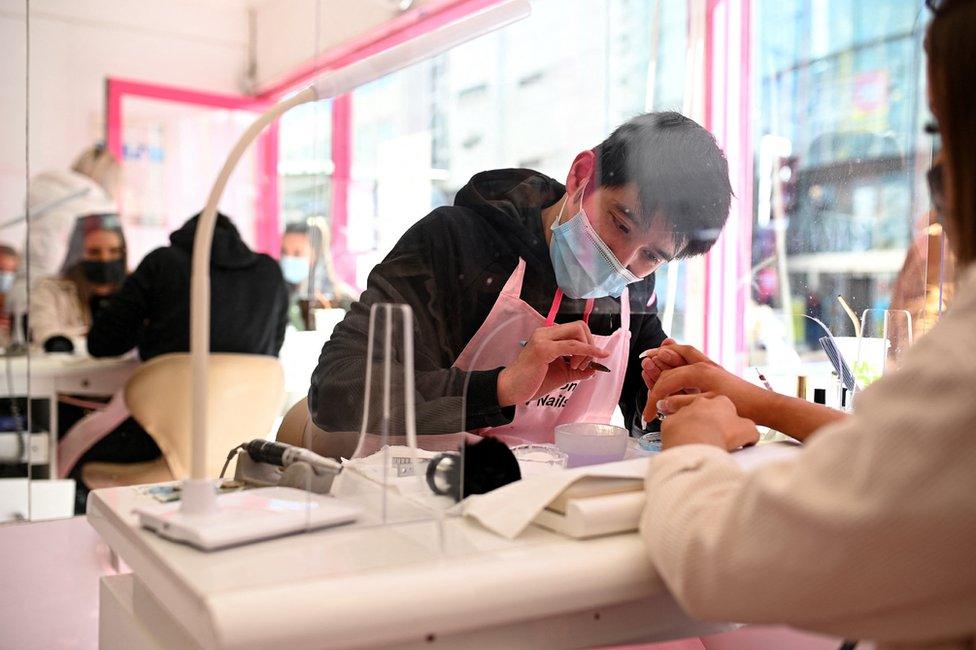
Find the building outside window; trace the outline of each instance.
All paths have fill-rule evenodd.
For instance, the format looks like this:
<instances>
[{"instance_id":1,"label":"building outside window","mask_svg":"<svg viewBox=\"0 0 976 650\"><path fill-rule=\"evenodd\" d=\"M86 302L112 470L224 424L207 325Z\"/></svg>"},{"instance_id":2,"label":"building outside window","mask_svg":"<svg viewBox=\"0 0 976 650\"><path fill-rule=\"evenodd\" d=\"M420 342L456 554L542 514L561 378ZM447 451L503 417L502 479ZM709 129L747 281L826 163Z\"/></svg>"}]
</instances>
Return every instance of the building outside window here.
<instances>
[{"instance_id":1,"label":"building outside window","mask_svg":"<svg viewBox=\"0 0 976 650\"><path fill-rule=\"evenodd\" d=\"M753 4L753 119L755 178L752 297L749 361L753 364L782 364L785 357L772 351L791 347L803 358L822 357L818 339L826 334L808 315L824 322L836 336L853 334L855 329L836 298L842 294L858 315L865 309L907 308L922 320L921 305L892 304L894 289L912 244L928 229L929 205L923 177L930 161L932 142L921 130L928 117L924 96L920 3L912 1L804 0L758 1Z\"/></svg>"},{"instance_id":2,"label":"building outside window","mask_svg":"<svg viewBox=\"0 0 976 650\"><path fill-rule=\"evenodd\" d=\"M769 351L787 349L794 359L824 360L817 341L823 332L806 314L824 322L836 336L853 332L835 297L843 294L856 310L903 306L924 323L931 306L903 303L898 296L907 255L930 230L928 197L923 185L933 143L921 130L926 119L919 2L912 0L752 0L750 110L754 180L752 241L740 247L751 259L751 299L746 311L746 362L751 365L783 362ZM438 206L452 203L456 192L479 170L527 166L562 181L576 153L600 142L617 125L648 110L691 111L698 73L689 63L690 24L696 3L655 0L536 0L532 17L360 88L351 95L352 166L348 188L348 214L339 220L350 265L340 270L346 280L362 289L370 269L382 259L407 228ZM331 219L330 109L325 103L286 115L281 124L281 204L285 223L322 213ZM658 272L657 305L669 333L696 344L702 327L718 327L690 305L702 290L698 260L671 263ZM909 272L927 274L925 258ZM930 285L934 277L913 279Z\"/></svg>"}]
</instances>

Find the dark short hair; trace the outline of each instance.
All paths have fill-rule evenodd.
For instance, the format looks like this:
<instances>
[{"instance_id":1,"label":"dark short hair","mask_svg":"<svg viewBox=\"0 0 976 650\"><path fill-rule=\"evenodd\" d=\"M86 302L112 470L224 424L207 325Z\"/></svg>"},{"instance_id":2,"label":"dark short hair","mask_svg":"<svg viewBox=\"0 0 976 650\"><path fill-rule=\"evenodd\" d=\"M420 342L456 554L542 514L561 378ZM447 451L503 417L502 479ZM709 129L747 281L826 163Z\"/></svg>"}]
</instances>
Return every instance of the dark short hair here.
<instances>
[{"instance_id":1,"label":"dark short hair","mask_svg":"<svg viewBox=\"0 0 976 650\"><path fill-rule=\"evenodd\" d=\"M4 244L0 244L0 257L9 257L20 258L20 254L16 249L9 245Z\"/></svg>"},{"instance_id":2,"label":"dark short hair","mask_svg":"<svg viewBox=\"0 0 976 650\"><path fill-rule=\"evenodd\" d=\"M928 87L933 114L936 119L941 137L945 184L947 238L957 257L957 267L976 261L976 189L972 181L976 168L976 119L973 86L976 81L976 70L970 66L976 55L976 41L971 37L976 30L976 4L968 0L944 0L940 2L929 3L935 14L928 27L925 42L927 57Z\"/></svg>"},{"instance_id":3,"label":"dark short hair","mask_svg":"<svg viewBox=\"0 0 976 650\"><path fill-rule=\"evenodd\" d=\"M732 194L726 158L711 133L692 120L676 112L669 111L643 114L633 118L619 127L603 142L594 149L597 159L596 179L598 186L619 187L635 182L638 188L640 214L646 219L660 213L674 232L679 258L703 254L711 248L728 218Z\"/></svg>"},{"instance_id":4,"label":"dark short hair","mask_svg":"<svg viewBox=\"0 0 976 650\"><path fill-rule=\"evenodd\" d=\"M301 234L306 236L310 234L310 228L306 222L294 222L286 225L283 235L292 234Z\"/></svg>"}]
</instances>

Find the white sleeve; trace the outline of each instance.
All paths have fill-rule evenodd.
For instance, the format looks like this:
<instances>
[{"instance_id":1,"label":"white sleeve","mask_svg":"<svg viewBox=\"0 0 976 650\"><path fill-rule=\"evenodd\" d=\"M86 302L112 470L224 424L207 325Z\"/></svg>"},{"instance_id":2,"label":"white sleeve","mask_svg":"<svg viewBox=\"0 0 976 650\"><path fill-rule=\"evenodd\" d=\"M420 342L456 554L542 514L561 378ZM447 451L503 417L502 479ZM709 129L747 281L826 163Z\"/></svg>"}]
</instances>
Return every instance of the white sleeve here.
<instances>
[{"instance_id":1,"label":"white sleeve","mask_svg":"<svg viewBox=\"0 0 976 650\"><path fill-rule=\"evenodd\" d=\"M640 526L653 563L678 600L695 616L712 620L789 624L837 635L879 639L925 639L970 634L976 629L976 418L973 387L976 376L976 345L935 339L935 331L917 344L902 371L876 383L858 397L856 414L817 433L799 457L745 474L724 451L699 444L667 450L652 462L646 482L647 504Z\"/></svg>"},{"instance_id":2,"label":"white sleeve","mask_svg":"<svg viewBox=\"0 0 976 650\"><path fill-rule=\"evenodd\" d=\"M65 297L56 281L41 280L32 292L29 319L33 339L36 344L41 345L51 337L59 335L69 337L81 336L85 334L86 327L78 322L77 313L67 314L64 307Z\"/></svg>"}]
</instances>

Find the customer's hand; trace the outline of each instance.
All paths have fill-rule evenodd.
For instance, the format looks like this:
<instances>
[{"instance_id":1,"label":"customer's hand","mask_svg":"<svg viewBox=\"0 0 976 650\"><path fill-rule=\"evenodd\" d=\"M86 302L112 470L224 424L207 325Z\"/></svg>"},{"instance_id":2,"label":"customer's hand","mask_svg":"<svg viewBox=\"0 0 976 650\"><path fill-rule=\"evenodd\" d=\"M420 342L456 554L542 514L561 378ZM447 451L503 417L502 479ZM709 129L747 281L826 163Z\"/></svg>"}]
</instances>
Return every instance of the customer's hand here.
<instances>
[{"instance_id":1,"label":"customer's hand","mask_svg":"<svg viewBox=\"0 0 976 650\"><path fill-rule=\"evenodd\" d=\"M692 346L680 345L673 339L667 338L662 343L660 347L649 349L643 353L647 356L641 361L642 377L650 390L663 372L692 363L701 362L714 363L709 358Z\"/></svg>"},{"instance_id":2,"label":"customer's hand","mask_svg":"<svg viewBox=\"0 0 976 650\"><path fill-rule=\"evenodd\" d=\"M526 402L548 393L560 386L573 381L581 381L589 378L595 373L588 365L593 358L606 358L610 354L595 345L588 327L582 320L570 323L540 328L535 330L514 362L502 370L498 377L497 388L498 403L502 406L508 406L522 402Z\"/></svg>"},{"instance_id":3,"label":"customer's hand","mask_svg":"<svg viewBox=\"0 0 976 650\"><path fill-rule=\"evenodd\" d=\"M710 393L688 395L675 395L662 400L658 408L668 416L663 420L661 429L662 450L686 444L708 444L730 451L749 445L755 444L758 440L758 432L753 421L739 416L733 403L727 397Z\"/></svg>"},{"instance_id":4,"label":"customer's hand","mask_svg":"<svg viewBox=\"0 0 976 650\"><path fill-rule=\"evenodd\" d=\"M678 343L673 338L666 338L659 347L643 351L644 358L641 360L642 376L646 384L651 387L663 371L672 369L686 363L676 350L670 349Z\"/></svg>"},{"instance_id":5,"label":"customer's hand","mask_svg":"<svg viewBox=\"0 0 976 650\"><path fill-rule=\"evenodd\" d=\"M714 393L726 396L734 403L739 414L756 421L762 411L761 406L769 396L768 392L730 373L693 347L684 345L671 345L659 349L675 353L680 357L682 364L662 371L654 377L648 377L649 372L644 369L644 379L648 386L648 398L644 412L644 420L650 420L656 418L656 403L664 398L681 393Z\"/></svg>"}]
</instances>

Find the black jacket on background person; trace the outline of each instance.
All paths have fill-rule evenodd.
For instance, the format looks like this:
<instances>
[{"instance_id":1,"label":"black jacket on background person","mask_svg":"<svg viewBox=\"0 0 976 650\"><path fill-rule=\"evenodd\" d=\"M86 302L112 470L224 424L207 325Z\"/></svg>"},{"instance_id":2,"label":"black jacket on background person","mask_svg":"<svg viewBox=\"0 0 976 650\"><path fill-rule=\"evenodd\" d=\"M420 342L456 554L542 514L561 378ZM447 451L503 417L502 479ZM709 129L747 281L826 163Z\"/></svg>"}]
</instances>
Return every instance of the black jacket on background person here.
<instances>
[{"instance_id":1,"label":"black jacket on background person","mask_svg":"<svg viewBox=\"0 0 976 650\"><path fill-rule=\"evenodd\" d=\"M497 401L497 378L501 368L466 373L451 366L487 317L505 283L521 258L527 262L521 298L544 316L549 312L557 284L541 222L541 211L564 196L564 185L532 170L508 169L481 172L456 194L455 205L438 208L412 226L370 274L366 290L324 346L309 391L309 407L316 424L329 431L358 430L362 420L370 306L379 303L409 304L414 315L416 425L418 433L447 433L508 424L514 418L514 407L501 408ZM646 392L637 355L645 349L656 347L666 338L653 305L654 275L629 286L631 309L630 359L619 403L628 426L643 408ZM606 336L620 327L620 299L596 299L589 323L594 334ZM382 395L382 344L374 349L373 394L371 398L370 431L379 431L378 419ZM392 371L394 407L392 433L400 433L402 425L402 372L399 366ZM581 319L585 301L565 297L556 320L560 324ZM403 349L395 335L394 349Z\"/></svg>"},{"instance_id":2,"label":"black jacket on background person","mask_svg":"<svg viewBox=\"0 0 976 650\"><path fill-rule=\"evenodd\" d=\"M136 346L143 361L168 353L189 351L190 321L189 317L191 261L198 214L170 235L171 245L157 249L148 254L124 283L120 290L95 318L87 337L88 352L95 357L122 355ZM230 220L219 214L213 240L211 266L211 351L259 354L277 356L283 342L288 315L288 291L278 264L273 258L249 249Z\"/></svg>"}]
</instances>

